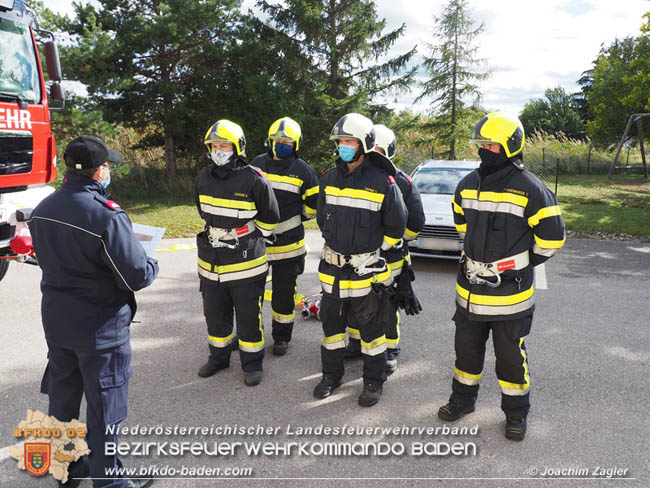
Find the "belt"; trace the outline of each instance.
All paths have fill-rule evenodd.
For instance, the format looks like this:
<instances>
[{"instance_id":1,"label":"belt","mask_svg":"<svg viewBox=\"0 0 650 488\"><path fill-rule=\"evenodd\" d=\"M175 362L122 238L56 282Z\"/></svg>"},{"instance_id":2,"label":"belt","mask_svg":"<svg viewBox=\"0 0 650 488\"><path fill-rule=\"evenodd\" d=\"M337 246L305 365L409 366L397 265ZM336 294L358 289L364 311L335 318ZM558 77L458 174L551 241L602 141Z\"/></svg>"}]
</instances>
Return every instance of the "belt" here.
<instances>
[{"instance_id":1,"label":"belt","mask_svg":"<svg viewBox=\"0 0 650 488\"><path fill-rule=\"evenodd\" d=\"M378 273L387 270L386 260L380 256L380 249L370 253L354 254L341 254L335 251L325 244L321 253L321 258L328 263L336 266L342 268L346 266L352 267L357 274L362 275L370 273ZM381 261L380 267L370 268L368 266L372 265Z\"/></svg>"},{"instance_id":2,"label":"belt","mask_svg":"<svg viewBox=\"0 0 650 488\"><path fill-rule=\"evenodd\" d=\"M239 244L239 238L250 234L256 230L255 221L251 220L243 226L236 228L230 228L230 229L208 226L207 230L208 234L208 241L214 248L225 247L232 249L236 249ZM231 244L223 241L235 241Z\"/></svg>"},{"instance_id":3,"label":"belt","mask_svg":"<svg viewBox=\"0 0 650 488\"><path fill-rule=\"evenodd\" d=\"M281 222L273 229L272 234L274 235L281 234L287 231L297 227L302 224L302 219L301 215L296 215Z\"/></svg>"},{"instance_id":4,"label":"belt","mask_svg":"<svg viewBox=\"0 0 650 488\"><path fill-rule=\"evenodd\" d=\"M529 252L528 250L512 256L488 263L473 260L464 255L461 260L464 264L466 277L471 284L486 284L492 287L498 287L501 283L501 273L510 270L518 270L526 268L530 263ZM490 281L483 278L496 278L496 281Z\"/></svg>"}]
</instances>

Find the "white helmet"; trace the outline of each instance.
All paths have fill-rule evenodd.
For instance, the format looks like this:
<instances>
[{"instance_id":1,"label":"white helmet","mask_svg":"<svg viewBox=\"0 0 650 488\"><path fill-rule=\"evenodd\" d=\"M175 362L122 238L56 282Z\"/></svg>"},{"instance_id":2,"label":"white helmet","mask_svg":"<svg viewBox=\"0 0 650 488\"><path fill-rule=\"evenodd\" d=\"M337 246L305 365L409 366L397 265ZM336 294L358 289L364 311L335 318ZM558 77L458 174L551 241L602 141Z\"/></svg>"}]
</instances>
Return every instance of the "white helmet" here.
<instances>
[{"instance_id":1,"label":"white helmet","mask_svg":"<svg viewBox=\"0 0 650 488\"><path fill-rule=\"evenodd\" d=\"M359 139L364 153L368 153L374 149L375 143L375 133L374 126L371 120L361 114L355 113L349 113L339 119L331 131L330 140L337 140L342 137L350 137Z\"/></svg>"},{"instance_id":2,"label":"white helmet","mask_svg":"<svg viewBox=\"0 0 650 488\"><path fill-rule=\"evenodd\" d=\"M396 138L394 132L390 129L384 125L378 124L374 126L375 132L375 151L377 148L381 148L386 156L387 157L392 160L396 153Z\"/></svg>"}]
</instances>

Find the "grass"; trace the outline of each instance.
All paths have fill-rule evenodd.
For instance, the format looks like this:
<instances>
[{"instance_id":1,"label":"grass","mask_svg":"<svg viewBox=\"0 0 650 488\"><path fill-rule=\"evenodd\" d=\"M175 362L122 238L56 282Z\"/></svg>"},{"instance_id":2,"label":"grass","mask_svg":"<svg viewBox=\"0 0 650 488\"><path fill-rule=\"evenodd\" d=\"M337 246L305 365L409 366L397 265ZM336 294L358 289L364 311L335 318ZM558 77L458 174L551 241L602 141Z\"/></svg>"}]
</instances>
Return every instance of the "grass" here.
<instances>
[{"instance_id":1,"label":"grass","mask_svg":"<svg viewBox=\"0 0 650 488\"><path fill-rule=\"evenodd\" d=\"M567 228L576 233L592 234L598 232L610 234L627 234L650 242L650 181L645 181L640 175L616 175L613 182L607 182L605 175L560 175L558 189L558 197ZM204 227L191 197L150 191L146 192L124 191L114 197L129 214L133 222L168 228L164 237L192 237ZM546 183L552 191L555 187L555 179L544 179ZM313 219L305 225L309 229L318 229Z\"/></svg>"},{"instance_id":2,"label":"grass","mask_svg":"<svg viewBox=\"0 0 650 488\"><path fill-rule=\"evenodd\" d=\"M639 175L617 175L608 183L604 175L560 175L557 194L563 216L569 230L579 233L588 233L626 234L637 237L645 241L650 241L650 182ZM555 179L545 179L545 183L554 191Z\"/></svg>"}]
</instances>

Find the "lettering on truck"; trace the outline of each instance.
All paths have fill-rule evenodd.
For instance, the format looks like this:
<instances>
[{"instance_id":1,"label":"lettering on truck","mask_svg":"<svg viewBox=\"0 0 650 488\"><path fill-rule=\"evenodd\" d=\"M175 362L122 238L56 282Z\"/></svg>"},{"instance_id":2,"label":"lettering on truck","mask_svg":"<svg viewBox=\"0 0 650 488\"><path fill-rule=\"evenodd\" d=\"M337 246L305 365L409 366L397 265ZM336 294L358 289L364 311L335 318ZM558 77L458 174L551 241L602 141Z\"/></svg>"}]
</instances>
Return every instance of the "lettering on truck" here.
<instances>
[{"instance_id":1,"label":"lettering on truck","mask_svg":"<svg viewBox=\"0 0 650 488\"><path fill-rule=\"evenodd\" d=\"M24 110L8 108L0 108L0 129L32 129L31 116L28 110Z\"/></svg>"}]
</instances>

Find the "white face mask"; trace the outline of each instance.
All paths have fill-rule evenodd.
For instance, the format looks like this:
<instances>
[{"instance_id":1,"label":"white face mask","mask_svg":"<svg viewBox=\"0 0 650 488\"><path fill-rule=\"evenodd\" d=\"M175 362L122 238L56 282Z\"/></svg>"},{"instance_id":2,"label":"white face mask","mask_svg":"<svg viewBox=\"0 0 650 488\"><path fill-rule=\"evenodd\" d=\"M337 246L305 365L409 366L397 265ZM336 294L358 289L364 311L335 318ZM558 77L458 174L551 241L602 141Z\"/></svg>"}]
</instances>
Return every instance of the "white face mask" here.
<instances>
[{"instance_id":1,"label":"white face mask","mask_svg":"<svg viewBox=\"0 0 650 488\"><path fill-rule=\"evenodd\" d=\"M215 148L211 153L211 158L216 166L222 166L227 164L234 153L234 151L222 151Z\"/></svg>"}]
</instances>

